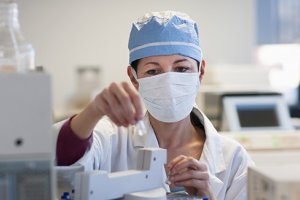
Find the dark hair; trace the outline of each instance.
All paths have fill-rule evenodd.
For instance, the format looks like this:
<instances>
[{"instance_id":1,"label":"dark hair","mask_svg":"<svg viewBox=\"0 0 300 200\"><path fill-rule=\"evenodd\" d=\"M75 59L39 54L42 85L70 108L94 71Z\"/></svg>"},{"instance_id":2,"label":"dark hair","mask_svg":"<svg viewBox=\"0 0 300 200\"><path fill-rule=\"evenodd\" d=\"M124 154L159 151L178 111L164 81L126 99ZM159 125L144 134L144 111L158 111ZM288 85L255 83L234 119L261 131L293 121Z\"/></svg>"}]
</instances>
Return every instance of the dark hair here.
<instances>
[{"instance_id":1,"label":"dark hair","mask_svg":"<svg viewBox=\"0 0 300 200\"><path fill-rule=\"evenodd\" d=\"M131 63L131 66L135 71L137 74L137 67L140 60L140 59L136 60ZM198 69L199 71L200 62L197 60L196 60Z\"/></svg>"},{"instance_id":2,"label":"dark hair","mask_svg":"<svg viewBox=\"0 0 300 200\"><path fill-rule=\"evenodd\" d=\"M140 59L136 60L131 63L131 66L135 71L137 74L137 67L140 60Z\"/></svg>"}]
</instances>

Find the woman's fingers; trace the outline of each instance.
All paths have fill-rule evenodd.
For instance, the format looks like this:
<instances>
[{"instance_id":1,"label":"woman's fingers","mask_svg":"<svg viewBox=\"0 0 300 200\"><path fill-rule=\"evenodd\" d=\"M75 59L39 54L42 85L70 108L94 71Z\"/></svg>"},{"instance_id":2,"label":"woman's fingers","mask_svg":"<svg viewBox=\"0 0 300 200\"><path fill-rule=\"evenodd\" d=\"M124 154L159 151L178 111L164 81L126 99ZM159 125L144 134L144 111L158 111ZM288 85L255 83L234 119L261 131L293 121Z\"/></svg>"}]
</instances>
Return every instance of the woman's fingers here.
<instances>
[{"instance_id":1,"label":"woman's fingers","mask_svg":"<svg viewBox=\"0 0 300 200\"><path fill-rule=\"evenodd\" d=\"M103 92L103 96L107 103L108 103L109 107L108 113L105 113L109 116L110 115L114 116L115 119L120 122L120 124L124 126L125 124L126 126L127 122L124 116L122 107L121 107L119 102L115 95L108 89L104 89Z\"/></svg>"},{"instance_id":2,"label":"woman's fingers","mask_svg":"<svg viewBox=\"0 0 300 200\"><path fill-rule=\"evenodd\" d=\"M103 114L107 115L117 126L121 126L121 122L110 112L110 106L107 99L104 98L106 97L102 95L98 95L96 98L97 102L96 102L99 108L99 110L101 110Z\"/></svg>"},{"instance_id":3,"label":"woman's fingers","mask_svg":"<svg viewBox=\"0 0 300 200\"><path fill-rule=\"evenodd\" d=\"M187 169L191 169L201 171L207 171L207 167L204 163L200 163L199 161L192 157L184 157L186 158L182 159L178 162L176 164L173 168L172 171L172 173L181 173L187 170Z\"/></svg>"},{"instance_id":4,"label":"woman's fingers","mask_svg":"<svg viewBox=\"0 0 300 200\"><path fill-rule=\"evenodd\" d=\"M167 166L167 167L170 171L172 174L184 171L188 168L202 171L206 171L207 170L207 166L203 163L201 163L196 159L192 157L189 157L181 155L179 156L178 156L170 162Z\"/></svg>"},{"instance_id":5,"label":"woman's fingers","mask_svg":"<svg viewBox=\"0 0 300 200\"><path fill-rule=\"evenodd\" d=\"M194 170L188 169L190 170L187 170L182 173L178 173L174 175L171 176L170 179L171 182L178 182L192 179L207 180L209 179L209 175L208 172L205 171L205 172Z\"/></svg>"},{"instance_id":6,"label":"woman's fingers","mask_svg":"<svg viewBox=\"0 0 300 200\"><path fill-rule=\"evenodd\" d=\"M178 156L172 160L172 161L167 164L167 168L171 173L173 169L177 164L178 163L183 160L184 160L186 156L181 155L179 156Z\"/></svg>"},{"instance_id":7,"label":"woman's fingers","mask_svg":"<svg viewBox=\"0 0 300 200\"><path fill-rule=\"evenodd\" d=\"M175 162L177 160L172 169L170 174L170 178L171 182L182 181L190 179L208 180L209 178L208 170L206 165L191 157L181 156L176 158L178 158L179 159L174 159Z\"/></svg>"},{"instance_id":8,"label":"woman's fingers","mask_svg":"<svg viewBox=\"0 0 300 200\"><path fill-rule=\"evenodd\" d=\"M112 112L117 112L118 116L122 121L122 125L124 126L128 126L134 118L134 110L133 105L131 101L131 99L129 95L124 89L121 84L118 84L114 83L110 85L109 90L109 91L111 95L115 100L118 105L111 106Z\"/></svg>"},{"instance_id":9,"label":"woman's fingers","mask_svg":"<svg viewBox=\"0 0 300 200\"><path fill-rule=\"evenodd\" d=\"M119 126L124 126L126 127L131 124L135 124L137 120L142 119L143 115L141 99L140 100L139 95L135 88L131 86L128 83L124 82L119 84L113 83L107 88L106 88L99 94L95 100L98 108L103 114L108 116L113 122Z\"/></svg>"},{"instance_id":10,"label":"woman's fingers","mask_svg":"<svg viewBox=\"0 0 300 200\"><path fill-rule=\"evenodd\" d=\"M132 102L134 107L136 116L135 116L137 120L141 120L143 117L143 111L142 102L138 92L133 86L126 82L124 82L122 83L124 90L128 93L130 98L131 98L131 102Z\"/></svg>"},{"instance_id":11,"label":"woman's fingers","mask_svg":"<svg viewBox=\"0 0 300 200\"><path fill-rule=\"evenodd\" d=\"M193 191L200 195L210 194L209 175L208 171L208 167L203 163L192 157L185 156L181 155L172 160L167 166L170 171L170 173L168 179L170 182L176 186L185 187L187 191Z\"/></svg>"},{"instance_id":12,"label":"woman's fingers","mask_svg":"<svg viewBox=\"0 0 300 200\"><path fill-rule=\"evenodd\" d=\"M174 185L178 187L193 188L197 190L197 194L201 196L205 196L210 194L210 186L209 181L205 181L197 179L189 179L187 180L179 181L174 183Z\"/></svg>"}]
</instances>

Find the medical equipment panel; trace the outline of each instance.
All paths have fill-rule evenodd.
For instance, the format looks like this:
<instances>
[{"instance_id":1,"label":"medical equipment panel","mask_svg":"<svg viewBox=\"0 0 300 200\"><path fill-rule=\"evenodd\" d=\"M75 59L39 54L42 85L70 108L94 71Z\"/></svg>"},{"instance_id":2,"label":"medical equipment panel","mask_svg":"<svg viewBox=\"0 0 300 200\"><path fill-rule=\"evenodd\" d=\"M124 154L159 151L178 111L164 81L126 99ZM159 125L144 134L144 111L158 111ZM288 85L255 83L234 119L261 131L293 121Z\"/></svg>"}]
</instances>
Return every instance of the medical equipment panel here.
<instances>
[{"instance_id":1,"label":"medical equipment panel","mask_svg":"<svg viewBox=\"0 0 300 200\"><path fill-rule=\"evenodd\" d=\"M272 165L268 165L256 167L250 167L248 171L248 199L251 200L286 200L284 199L293 200L300 200L300 176L299 171L300 167L299 163L297 164L289 164L277 166Z\"/></svg>"},{"instance_id":2,"label":"medical equipment panel","mask_svg":"<svg viewBox=\"0 0 300 200\"><path fill-rule=\"evenodd\" d=\"M287 104L281 95L273 95L263 96L227 96L223 98L223 111L222 130L237 131L256 131L289 130L293 130L290 118Z\"/></svg>"},{"instance_id":3,"label":"medical equipment panel","mask_svg":"<svg viewBox=\"0 0 300 200\"><path fill-rule=\"evenodd\" d=\"M149 199L166 200L166 192L163 184L166 178L163 174L164 167L163 167L166 160L166 150L157 148L151 149L144 148L139 150L137 160L137 166L136 170L132 170L109 173L105 171L97 171L77 173L75 177L75 200L79 200L83 199L88 200L113 199L117 198L132 199Z\"/></svg>"},{"instance_id":4,"label":"medical equipment panel","mask_svg":"<svg viewBox=\"0 0 300 200\"><path fill-rule=\"evenodd\" d=\"M0 165L0 200L53 200L55 192L53 168L54 162L53 149L52 120L50 81L50 77L43 73L34 72L30 73L6 73L0 74L0 91L1 95L0 106Z\"/></svg>"}]
</instances>

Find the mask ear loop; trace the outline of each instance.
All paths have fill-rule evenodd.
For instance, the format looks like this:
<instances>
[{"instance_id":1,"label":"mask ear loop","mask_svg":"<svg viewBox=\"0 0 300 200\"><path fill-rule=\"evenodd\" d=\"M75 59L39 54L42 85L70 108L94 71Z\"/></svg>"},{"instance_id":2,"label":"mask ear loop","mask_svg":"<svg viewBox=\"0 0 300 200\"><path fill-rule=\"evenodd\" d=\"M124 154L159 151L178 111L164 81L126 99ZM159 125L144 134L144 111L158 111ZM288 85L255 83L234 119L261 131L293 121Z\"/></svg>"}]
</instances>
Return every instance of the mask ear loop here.
<instances>
[{"instance_id":1,"label":"mask ear loop","mask_svg":"<svg viewBox=\"0 0 300 200\"><path fill-rule=\"evenodd\" d=\"M198 75L202 74L201 73L202 63L203 54L201 50L200 61L198 71Z\"/></svg>"},{"instance_id":2,"label":"mask ear loop","mask_svg":"<svg viewBox=\"0 0 300 200\"><path fill-rule=\"evenodd\" d=\"M138 81L137 74L135 70L132 66L130 66L132 74L136 80L137 81Z\"/></svg>"}]
</instances>

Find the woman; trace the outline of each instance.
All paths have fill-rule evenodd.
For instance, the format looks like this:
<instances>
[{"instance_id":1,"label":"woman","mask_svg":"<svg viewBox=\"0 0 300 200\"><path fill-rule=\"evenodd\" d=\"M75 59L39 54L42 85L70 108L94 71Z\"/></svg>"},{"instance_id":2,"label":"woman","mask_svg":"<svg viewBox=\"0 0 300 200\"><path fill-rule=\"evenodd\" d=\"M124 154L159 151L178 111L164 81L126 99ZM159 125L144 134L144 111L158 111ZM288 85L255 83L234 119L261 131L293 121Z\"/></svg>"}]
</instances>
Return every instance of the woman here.
<instances>
[{"instance_id":1,"label":"woman","mask_svg":"<svg viewBox=\"0 0 300 200\"><path fill-rule=\"evenodd\" d=\"M207 196L211 199L246 199L246 187L247 167L253 164L247 153L239 144L232 140L219 135L205 115L195 106L195 100L201 80L204 74L205 64L199 42L197 24L184 13L169 11L148 13L133 24L129 39L130 65L127 69L127 73L131 81L132 85L126 82L120 83L113 83L98 94L94 100L79 114L55 125L55 130L59 134L57 140L57 165L71 165L77 163L84 165L86 170L101 169L111 172L125 170L134 169L137 152L136 147L159 147L167 149L167 163L165 168L169 178L171 191L179 188L193 195ZM144 120L148 132L145 136L139 136L136 132L135 125L140 120ZM143 112L142 99L147 110L145 116Z\"/></svg>"}]
</instances>

